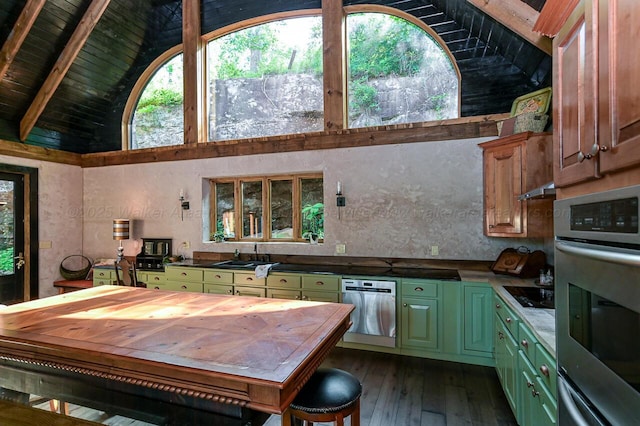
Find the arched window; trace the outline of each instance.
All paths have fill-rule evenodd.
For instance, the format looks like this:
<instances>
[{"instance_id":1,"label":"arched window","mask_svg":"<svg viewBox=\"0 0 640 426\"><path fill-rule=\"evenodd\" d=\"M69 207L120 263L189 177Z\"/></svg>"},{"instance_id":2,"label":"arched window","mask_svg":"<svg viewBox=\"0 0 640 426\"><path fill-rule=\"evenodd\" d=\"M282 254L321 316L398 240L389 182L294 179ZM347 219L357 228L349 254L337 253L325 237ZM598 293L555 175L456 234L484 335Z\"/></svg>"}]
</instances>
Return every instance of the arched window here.
<instances>
[{"instance_id":1,"label":"arched window","mask_svg":"<svg viewBox=\"0 0 640 426\"><path fill-rule=\"evenodd\" d=\"M459 75L451 58L435 38L439 37L402 18L384 13L365 12L348 14L346 20L348 39L348 127L353 128L404 123L432 121L459 117Z\"/></svg>"},{"instance_id":2,"label":"arched window","mask_svg":"<svg viewBox=\"0 0 640 426\"><path fill-rule=\"evenodd\" d=\"M130 143L131 149L140 149L183 144L184 139L183 100L183 54L179 53L165 62L157 70L148 81L141 95L133 112L131 123Z\"/></svg>"},{"instance_id":3,"label":"arched window","mask_svg":"<svg viewBox=\"0 0 640 426\"><path fill-rule=\"evenodd\" d=\"M207 40L204 61L206 75L202 76L208 141L214 141L324 131L322 17L291 13L263 17L265 21L257 24L254 19L244 27L239 23L202 37ZM453 57L437 34L417 19L392 8L380 6L345 6L347 37L347 127L352 128L439 120L459 117L460 76ZM123 149L135 149L182 144L184 139L182 61L181 46L176 46L156 60L140 78L133 90L123 115Z\"/></svg>"}]
</instances>

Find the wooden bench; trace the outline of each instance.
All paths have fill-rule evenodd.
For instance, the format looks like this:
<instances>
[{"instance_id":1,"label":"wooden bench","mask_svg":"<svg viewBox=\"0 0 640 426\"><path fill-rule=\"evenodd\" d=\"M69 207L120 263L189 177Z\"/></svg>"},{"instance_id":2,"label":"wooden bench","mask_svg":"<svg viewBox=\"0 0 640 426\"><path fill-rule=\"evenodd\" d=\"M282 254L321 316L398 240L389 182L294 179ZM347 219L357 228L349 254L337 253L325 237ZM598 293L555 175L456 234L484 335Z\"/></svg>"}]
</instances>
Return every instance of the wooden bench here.
<instances>
[{"instance_id":1,"label":"wooden bench","mask_svg":"<svg viewBox=\"0 0 640 426\"><path fill-rule=\"evenodd\" d=\"M54 287L58 288L58 294L61 294L69 292L93 287L93 280L59 280L54 282Z\"/></svg>"}]
</instances>

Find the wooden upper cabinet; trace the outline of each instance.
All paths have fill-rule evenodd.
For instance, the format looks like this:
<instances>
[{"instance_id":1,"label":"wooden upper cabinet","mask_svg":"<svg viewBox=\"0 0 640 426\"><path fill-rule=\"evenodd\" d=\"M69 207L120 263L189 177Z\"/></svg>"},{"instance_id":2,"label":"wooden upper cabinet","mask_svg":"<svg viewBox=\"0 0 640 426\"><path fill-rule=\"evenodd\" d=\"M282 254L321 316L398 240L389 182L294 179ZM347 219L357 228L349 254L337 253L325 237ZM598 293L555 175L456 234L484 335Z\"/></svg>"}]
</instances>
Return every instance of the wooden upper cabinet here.
<instances>
[{"instance_id":1,"label":"wooden upper cabinet","mask_svg":"<svg viewBox=\"0 0 640 426\"><path fill-rule=\"evenodd\" d=\"M599 140L601 149L600 160L600 172L605 173L613 172L640 164L640 3L636 0L600 0L598 13L600 38L598 43L599 59L600 95L599 119L600 133Z\"/></svg>"},{"instance_id":2,"label":"wooden upper cabinet","mask_svg":"<svg viewBox=\"0 0 640 426\"><path fill-rule=\"evenodd\" d=\"M597 67L596 52L594 48L594 32L593 9L591 1L581 1L559 33L554 39L554 77L553 110L554 134L554 181L556 186L564 186L597 177L597 163L594 159L592 152L596 143Z\"/></svg>"},{"instance_id":3,"label":"wooden upper cabinet","mask_svg":"<svg viewBox=\"0 0 640 426\"><path fill-rule=\"evenodd\" d=\"M553 199L542 199L518 200L518 196L522 194L552 181L552 135L548 133L539 133L525 132L483 143L479 145L483 150L484 178L484 232L486 236L501 237L540 237L551 236L553 231L552 221Z\"/></svg>"},{"instance_id":4,"label":"wooden upper cabinet","mask_svg":"<svg viewBox=\"0 0 640 426\"><path fill-rule=\"evenodd\" d=\"M554 40L554 180L557 187L567 186L616 173L640 165L640 78L640 3L636 0L581 0Z\"/></svg>"}]
</instances>

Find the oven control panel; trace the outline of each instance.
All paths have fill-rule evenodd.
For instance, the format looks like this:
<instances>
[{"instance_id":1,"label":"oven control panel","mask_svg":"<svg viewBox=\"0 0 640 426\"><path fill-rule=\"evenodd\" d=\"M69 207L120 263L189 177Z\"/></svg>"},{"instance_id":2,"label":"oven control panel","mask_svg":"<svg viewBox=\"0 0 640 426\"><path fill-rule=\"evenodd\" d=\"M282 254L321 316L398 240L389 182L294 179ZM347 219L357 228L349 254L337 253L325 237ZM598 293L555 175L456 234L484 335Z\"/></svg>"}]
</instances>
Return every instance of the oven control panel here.
<instances>
[{"instance_id":1,"label":"oven control panel","mask_svg":"<svg viewBox=\"0 0 640 426\"><path fill-rule=\"evenodd\" d=\"M628 198L618 199L571 205L570 214L570 229L574 231L585 231L604 232L627 233L638 234L638 197L630 197Z\"/></svg>"}]
</instances>

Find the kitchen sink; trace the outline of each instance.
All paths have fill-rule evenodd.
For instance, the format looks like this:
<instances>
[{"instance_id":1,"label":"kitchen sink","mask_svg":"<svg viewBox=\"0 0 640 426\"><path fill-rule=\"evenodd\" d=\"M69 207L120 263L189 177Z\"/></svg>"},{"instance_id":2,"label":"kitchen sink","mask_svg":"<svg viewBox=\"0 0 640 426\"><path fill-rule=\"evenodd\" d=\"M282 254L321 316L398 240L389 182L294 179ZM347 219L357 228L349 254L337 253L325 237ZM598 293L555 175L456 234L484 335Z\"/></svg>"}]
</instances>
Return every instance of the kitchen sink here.
<instances>
[{"instance_id":1,"label":"kitchen sink","mask_svg":"<svg viewBox=\"0 0 640 426\"><path fill-rule=\"evenodd\" d=\"M271 262L247 260L248 261L242 260L229 260L225 261L218 262L213 264L213 266L220 267L246 268L248 269L253 268L260 265L271 264L276 264Z\"/></svg>"},{"instance_id":2,"label":"kitchen sink","mask_svg":"<svg viewBox=\"0 0 640 426\"><path fill-rule=\"evenodd\" d=\"M504 289L510 294L524 307L554 309L554 290L545 288L535 287L504 286Z\"/></svg>"}]
</instances>

